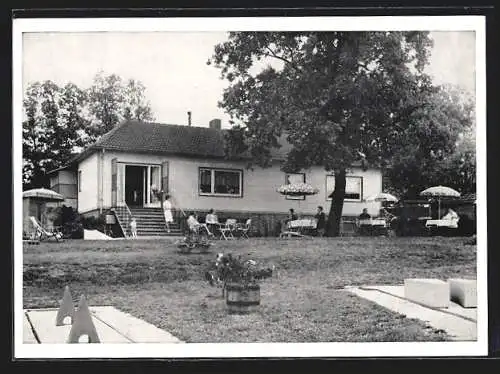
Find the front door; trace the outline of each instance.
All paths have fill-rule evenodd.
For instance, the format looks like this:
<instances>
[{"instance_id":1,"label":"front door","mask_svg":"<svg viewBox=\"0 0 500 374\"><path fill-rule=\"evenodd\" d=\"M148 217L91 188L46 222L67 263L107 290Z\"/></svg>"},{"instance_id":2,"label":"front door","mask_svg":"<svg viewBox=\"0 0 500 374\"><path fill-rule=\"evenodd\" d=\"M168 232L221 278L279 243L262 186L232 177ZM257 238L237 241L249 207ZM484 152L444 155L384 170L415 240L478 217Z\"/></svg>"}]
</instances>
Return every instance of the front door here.
<instances>
[{"instance_id":1,"label":"front door","mask_svg":"<svg viewBox=\"0 0 500 374\"><path fill-rule=\"evenodd\" d=\"M150 207L161 207L161 193L160 195L161 187L161 171L160 166L152 165L146 167L145 174L145 184L146 188L145 201L145 206Z\"/></svg>"},{"instance_id":2,"label":"front door","mask_svg":"<svg viewBox=\"0 0 500 374\"><path fill-rule=\"evenodd\" d=\"M144 202L145 188L144 182L146 167L142 166L126 165L125 170L125 201L128 206L144 206Z\"/></svg>"}]
</instances>

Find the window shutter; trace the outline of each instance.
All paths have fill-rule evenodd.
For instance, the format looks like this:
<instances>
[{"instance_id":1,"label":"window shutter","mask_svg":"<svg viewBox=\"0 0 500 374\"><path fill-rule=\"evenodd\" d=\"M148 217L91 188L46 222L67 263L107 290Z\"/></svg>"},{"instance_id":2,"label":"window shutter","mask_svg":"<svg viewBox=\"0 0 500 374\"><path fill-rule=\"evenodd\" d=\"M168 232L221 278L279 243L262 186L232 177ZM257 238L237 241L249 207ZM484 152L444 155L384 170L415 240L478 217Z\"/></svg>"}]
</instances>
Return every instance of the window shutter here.
<instances>
[{"instance_id":1,"label":"window shutter","mask_svg":"<svg viewBox=\"0 0 500 374\"><path fill-rule=\"evenodd\" d=\"M113 207L117 206L117 159L113 158L111 161L112 177L111 181L112 199L112 205Z\"/></svg>"},{"instance_id":2,"label":"window shutter","mask_svg":"<svg viewBox=\"0 0 500 374\"><path fill-rule=\"evenodd\" d=\"M169 163L170 162L166 161L162 163L162 189L164 192L165 193L169 193Z\"/></svg>"}]
</instances>

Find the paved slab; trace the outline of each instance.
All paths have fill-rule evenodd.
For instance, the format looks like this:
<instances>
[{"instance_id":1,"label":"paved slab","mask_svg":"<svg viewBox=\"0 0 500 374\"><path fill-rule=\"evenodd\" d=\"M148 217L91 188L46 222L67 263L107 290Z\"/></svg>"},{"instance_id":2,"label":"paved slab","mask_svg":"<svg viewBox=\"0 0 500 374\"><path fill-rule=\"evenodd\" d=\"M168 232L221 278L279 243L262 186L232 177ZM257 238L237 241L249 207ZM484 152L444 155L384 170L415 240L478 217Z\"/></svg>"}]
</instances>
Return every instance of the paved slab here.
<instances>
[{"instance_id":1,"label":"paved slab","mask_svg":"<svg viewBox=\"0 0 500 374\"><path fill-rule=\"evenodd\" d=\"M27 313L30 320L40 340L41 344L47 343L58 344L66 343L71 329L71 324L60 326L55 326L57 311L51 310L28 310ZM114 344L125 343L132 343L129 339L101 321L96 318L92 318L100 340L104 343L110 343Z\"/></svg>"},{"instance_id":2,"label":"paved slab","mask_svg":"<svg viewBox=\"0 0 500 374\"><path fill-rule=\"evenodd\" d=\"M38 344L38 342L34 334L30 323L26 314L27 313L23 313L23 342L27 344Z\"/></svg>"},{"instance_id":3,"label":"paved slab","mask_svg":"<svg viewBox=\"0 0 500 374\"><path fill-rule=\"evenodd\" d=\"M171 334L127 313L125 313L111 306L103 306L101 307L90 307L89 309L101 343L117 344L128 343L184 343ZM46 343L59 344L66 343L71 329L71 324L66 324L62 326L56 326L56 322L57 308L50 308L48 309L32 309L25 310L25 321L23 339L24 343L38 343L31 329L31 324L42 344Z\"/></svg>"},{"instance_id":4,"label":"paved slab","mask_svg":"<svg viewBox=\"0 0 500 374\"><path fill-rule=\"evenodd\" d=\"M408 318L412 318L419 319L427 323L431 327L444 330L451 336L452 340L459 341L477 341L477 315L470 317L473 311L462 308L459 304L450 303L450 307L441 309L437 308L432 308L417 304L404 298L404 286L365 286L363 287L346 287L347 291L378 304L394 312L404 315Z\"/></svg>"},{"instance_id":5,"label":"paved slab","mask_svg":"<svg viewBox=\"0 0 500 374\"><path fill-rule=\"evenodd\" d=\"M88 230L84 229L84 233L83 238L85 240L112 240L115 239L111 237L106 235L103 233L97 230Z\"/></svg>"},{"instance_id":6,"label":"paved slab","mask_svg":"<svg viewBox=\"0 0 500 374\"><path fill-rule=\"evenodd\" d=\"M132 341L136 343L183 343L180 340L168 332L157 327L140 319L111 307L103 306L105 307L95 307L91 308L91 313L100 320L118 331Z\"/></svg>"},{"instance_id":7,"label":"paved slab","mask_svg":"<svg viewBox=\"0 0 500 374\"><path fill-rule=\"evenodd\" d=\"M446 312L452 313L457 315L477 322L477 308L464 308L459 304L451 301L448 308L443 309L443 313ZM393 295L400 298L405 298L404 291L404 286L388 286L384 285L382 286L369 286L369 288L373 288L386 293Z\"/></svg>"},{"instance_id":8,"label":"paved slab","mask_svg":"<svg viewBox=\"0 0 500 374\"><path fill-rule=\"evenodd\" d=\"M428 279L416 278L414 279L404 279L404 285L405 297L408 299L418 303L424 304L431 307L446 308L450 305L450 284L438 279Z\"/></svg>"}]
</instances>

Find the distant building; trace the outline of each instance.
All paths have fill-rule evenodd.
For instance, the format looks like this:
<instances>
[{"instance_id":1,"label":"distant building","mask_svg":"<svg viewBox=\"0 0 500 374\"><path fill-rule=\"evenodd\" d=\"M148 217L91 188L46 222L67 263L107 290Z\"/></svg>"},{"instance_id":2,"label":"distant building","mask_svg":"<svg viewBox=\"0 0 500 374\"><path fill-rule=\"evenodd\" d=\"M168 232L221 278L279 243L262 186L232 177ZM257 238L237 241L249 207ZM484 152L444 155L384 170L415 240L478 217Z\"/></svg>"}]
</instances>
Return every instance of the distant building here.
<instances>
[{"instance_id":1,"label":"distant building","mask_svg":"<svg viewBox=\"0 0 500 374\"><path fill-rule=\"evenodd\" d=\"M313 167L295 175L287 175L279 169L288 149L286 145L273 152L272 168L246 169L247 159L243 158L228 160L224 157L224 132L219 119L211 121L209 127L172 125L134 121L126 121L111 130L77 156L65 167L51 172L51 188L64 195L67 201L75 204L79 212L87 215L100 213L104 210L122 207L161 208L161 196L154 192L162 190L171 194L174 208L186 211L195 211L205 213L212 207L225 216L248 217L258 215L260 219L272 220L285 215L290 208L294 208L299 214L314 214L318 205L328 207L330 203L328 196L333 190L334 176L319 167ZM343 213L347 216L357 216L365 206L372 215L376 215L380 207L378 202L365 203L364 197L382 192L382 175L379 169L364 170L359 166L354 166L347 177L346 198ZM308 183L320 190L318 194L301 198L293 198L280 195L275 189L286 182L300 180Z\"/></svg>"}]
</instances>

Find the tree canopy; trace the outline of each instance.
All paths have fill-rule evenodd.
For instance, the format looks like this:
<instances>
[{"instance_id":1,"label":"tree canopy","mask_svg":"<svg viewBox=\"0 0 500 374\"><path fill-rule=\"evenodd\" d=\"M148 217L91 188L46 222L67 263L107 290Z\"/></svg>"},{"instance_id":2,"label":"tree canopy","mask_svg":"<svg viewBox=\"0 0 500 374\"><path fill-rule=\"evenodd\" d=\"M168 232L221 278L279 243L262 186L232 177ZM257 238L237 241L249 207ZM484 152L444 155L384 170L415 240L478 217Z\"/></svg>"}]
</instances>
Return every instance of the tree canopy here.
<instances>
[{"instance_id":1,"label":"tree canopy","mask_svg":"<svg viewBox=\"0 0 500 374\"><path fill-rule=\"evenodd\" d=\"M23 123L23 188L48 187L48 181L47 172L62 166L67 163L75 152L95 141L98 137L111 129L117 124L125 119L153 120L152 110L145 97L145 88L139 81L129 80L124 83L120 77L116 75L105 76L102 72L97 74L91 87L84 89L77 87L73 82L60 87L52 81L36 82L29 85L24 96L23 105L25 116Z\"/></svg>"},{"instance_id":2,"label":"tree canopy","mask_svg":"<svg viewBox=\"0 0 500 374\"><path fill-rule=\"evenodd\" d=\"M338 235L345 192L345 175L354 163L360 162L366 167L388 167L395 156L402 153L404 142L416 132L424 141L426 132L436 132L435 140L440 149L448 150L453 142L452 134L461 123L451 123L437 110L433 111L433 126L427 126L426 107L441 91L432 85L431 79L424 72L432 44L428 32L231 32L227 41L216 45L212 58L208 61L220 69L222 77L231 83L224 92L220 106L228 112L234 125L228 136L227 155L248 151L251 155L254 163L264 167L270 166L271 148L280 146L278 140L283 135L291 147L281 168L285 171L296 171L317 165L335 173L335 183L327 230L328 235ZM269 65L270 60L277 60L279 64Z\"/></svg>"}]
</instances>

